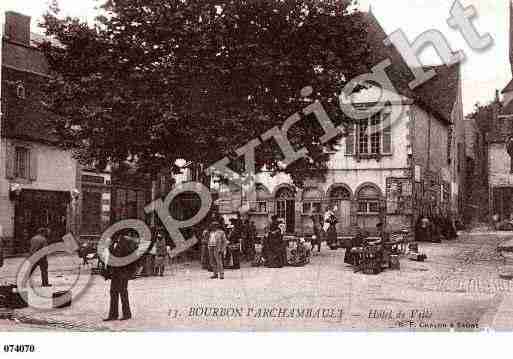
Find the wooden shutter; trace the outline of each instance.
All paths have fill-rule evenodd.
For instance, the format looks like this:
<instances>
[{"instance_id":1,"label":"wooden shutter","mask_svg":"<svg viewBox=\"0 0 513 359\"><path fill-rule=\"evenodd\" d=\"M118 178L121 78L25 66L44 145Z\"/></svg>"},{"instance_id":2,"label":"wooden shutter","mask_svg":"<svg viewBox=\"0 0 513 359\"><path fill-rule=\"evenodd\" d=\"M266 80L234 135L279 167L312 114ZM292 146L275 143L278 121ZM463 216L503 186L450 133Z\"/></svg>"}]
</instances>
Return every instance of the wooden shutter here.
<instances>
[{"instance_id":1,"label":"wooden shutter","mask_svg":"<svg viewBox=\"0 0 513 359\"><path fill-rule=\"evenodd\" d=\"M382 148L383 154L391 154L392 152L392 140L391 127L390 114L386 113L385 113L383 117L382 126L383 126L382 133Z\"/></svg>"},{"instance_id":2,"label":"wooden shutter","mask_svg":"<svg viewBox=\"0 0 513 359\"><path fill-rule=\"evenodd\" d=\"M29 158L29 179L32 181L36 181L38 176L38 155L36 151L34 150L29 150L28 154Z\"/></svg>"},{"instance_id":3,"label":"wooden shutter","mask_svg":"<svg viewBox=\"0 0 513 359\"><path fill-rule=\"evenodd\" d=\"M355 134L355 125L351 123L346 126L347 135L346 138L346 155L350 155L354 154Z\"/></svg>"},{"instance_id":4,"label":"wooden shutter","mask_svg":"<svg viewBox=\"0 0 513 359\"><path fill-rule=\"evenodd\" d=\"M14 179L15 153L14 147L11 144L7 143L6 146L6 178L9 179Z\"/></svg>"}]
</instances>

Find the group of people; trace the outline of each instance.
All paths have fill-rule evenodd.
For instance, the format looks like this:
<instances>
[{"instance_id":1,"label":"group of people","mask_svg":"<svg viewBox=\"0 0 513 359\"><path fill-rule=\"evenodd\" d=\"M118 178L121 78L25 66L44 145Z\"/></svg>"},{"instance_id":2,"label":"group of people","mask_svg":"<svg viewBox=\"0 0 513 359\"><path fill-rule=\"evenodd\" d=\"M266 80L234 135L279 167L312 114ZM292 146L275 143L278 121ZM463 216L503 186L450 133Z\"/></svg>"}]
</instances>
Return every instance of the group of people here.
<instances>
[{"instance_id":1,"label":"group of people","mask_svg":"<svg viewBox=\"0 0 513 359\"><path fill-rule=\"evenodd\" d=\"M435 214L421 214L418 218L414 228L415 232L415 241L420 242L428 242L439 243L443 240L452 240L458 237L456 228L456 224L453 220L451 214L445 214L438 210Z\"/></svg>"},{"instance_id":2,"label":"group of people","mask_svg":"<svg viewBox=\"0 0 513 359\"><path fill-rule=\"evenodd\" d=\"M202 268L213 272L212 278L224 279L224 269L240 269L241 261L245 260L251 262L252 266L265 266L271 268L281 268L288 265L299 266L307 263L313 246L317 246L317 250L320 251L323 232L319 222L314 225L315 234L310 247L304 240L295 241L291 244L283 239L287 227L284 221L273 214L266 234L262 239L257 238L256 228L254 222L243 221L238 217L230 220L231 224L227 226L217 219L212 220L209 226L203 231L201 245L201 260Z\"/></svg>"},{"instance_id":3,"label":"group of people","mask_svg":"<svg viewBox=\"0 0 513 359\"><path fill-rule=\"evenodd\" d=\"M202 268L214 272L212 278L224 279L224 268L233 269L240 269L241 260L245 259L249 260L255 256L256 228L255 224L247 220L244 221L239 217L230 220L230 225L225 225L223 220L218 218L213 219L203 232L201 238L200 259Z\"/></svg>"}]
</instances>

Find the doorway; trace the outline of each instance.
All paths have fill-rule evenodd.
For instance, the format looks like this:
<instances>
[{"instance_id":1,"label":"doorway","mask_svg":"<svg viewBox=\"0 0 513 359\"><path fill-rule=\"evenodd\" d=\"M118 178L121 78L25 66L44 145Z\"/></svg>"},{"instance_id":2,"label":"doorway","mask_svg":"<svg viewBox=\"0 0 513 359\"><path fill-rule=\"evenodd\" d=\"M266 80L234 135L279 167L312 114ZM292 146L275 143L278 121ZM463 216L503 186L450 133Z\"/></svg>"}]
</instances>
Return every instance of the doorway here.
<instances>
[{"instance_id":1,"label":"doorway","mask_svg":"<svg viewBox=\"0 0 513 359\"><path fill-rule=\"evenodd\" d=\"M346 228L350 227L351 221L351 194L349 190L344 186L340 185L332 189L329 194L329 200L330 206L332 209L335 205L337 209L335 212L338 222L336 227L338 233L342 232Z\"/></svg>"},{"instance_id":2,"label":"doorway","mask_svg":"<svg viewBox=\"0 0 513 359\"><path fill-rule=\"evenodd\" d=\"M69 192L46 191L32 190L23 190L19 200L16 204L15 215L15 251L18 253L26 253L30 248L30 240L36 233L38 229L44 227L50 229L51 233L48 239L49 243L57 242L66 234L67 228L67 213L70 196Z\"/></svg>"},{"instance_id":3,"label":"doorway","mask_svg":"<svg viewBox=\"0 0 513 359\"><path fill-rule=\"evenodd\" d=\"M286 228L286 233L292 234L295 233L295 197L294 193L290 188L286 187L279 190L276 195L276 213L279 218L285 220Z\"/></svg>"}]
</instances>

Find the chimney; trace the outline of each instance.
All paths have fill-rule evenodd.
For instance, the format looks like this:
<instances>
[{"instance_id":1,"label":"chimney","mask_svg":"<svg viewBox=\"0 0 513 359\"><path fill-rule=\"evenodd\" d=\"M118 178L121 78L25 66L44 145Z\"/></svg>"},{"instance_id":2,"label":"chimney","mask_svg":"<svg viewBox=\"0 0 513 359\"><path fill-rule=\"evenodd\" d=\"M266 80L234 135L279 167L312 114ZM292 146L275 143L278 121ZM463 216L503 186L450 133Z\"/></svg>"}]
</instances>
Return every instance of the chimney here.
<instances>
[{"instance_id":1,"label":"chimney","mask_svg":"<svg viewBox=\"0 0 513 359\"><path fill-rule=\"evenodd\" d=\"M5 13L5 28L4 35L9 41L13 42L27 46L30 46L30 29L31 17L25 15L10 11Z\"/></svg>"}]
</instances>

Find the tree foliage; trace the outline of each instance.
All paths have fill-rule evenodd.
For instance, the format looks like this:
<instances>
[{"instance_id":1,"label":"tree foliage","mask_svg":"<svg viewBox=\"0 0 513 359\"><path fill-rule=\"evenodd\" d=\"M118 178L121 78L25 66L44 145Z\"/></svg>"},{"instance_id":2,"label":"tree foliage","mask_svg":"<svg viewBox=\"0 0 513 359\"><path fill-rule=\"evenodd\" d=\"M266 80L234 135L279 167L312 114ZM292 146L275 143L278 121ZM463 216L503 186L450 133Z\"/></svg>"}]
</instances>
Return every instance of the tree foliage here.
<instances>
[{"instance_id":1,"label":"tree foliage","mask_svg":"<svg viewBox=\"0 0 513 359\"><path fill-rule=\"evenodd\" d=\"M500 104L496 101L486 103L485 105L478 103L474 104L474 110L468 117L475 120L477 125L482 133L489 133L492 129L492 125L496 111L500 110Z\"/></svg>"},{"instance_id":2,"label":"tree foliage","mask_svg":"<svg viewBox=\"0 0 513 359\"><path fill-rule=\"evenodd\" d=\"M315 92L310 98L322 101L332 120L337 121L337 94L348 80L368 70L365 22L349 0L109 0L101 5L102 13L91 26L76 19L61 17L56 6L50 8L42 22L47 34L60 42L60 47L46 41L42 47L56 76L48 84L48 106L56 114L55 127L64 147L74 148L81 159L99 164L133 161L140 170L153 172L164 166L168 167L178 159L210 164L228 155L234 157L234 150L264 133L307 105L299 92L306 86L312 86ZM308 147L309 157L295 163L287 169L297 183L301 184L305 176L322 173L328 158L324 149L318 142L321 128L312 121L301 121L289 134L294 145ZM269 140L257 150L257 166L275 170L281 157L277 144Z\"/></svg>"}]
</instances>

